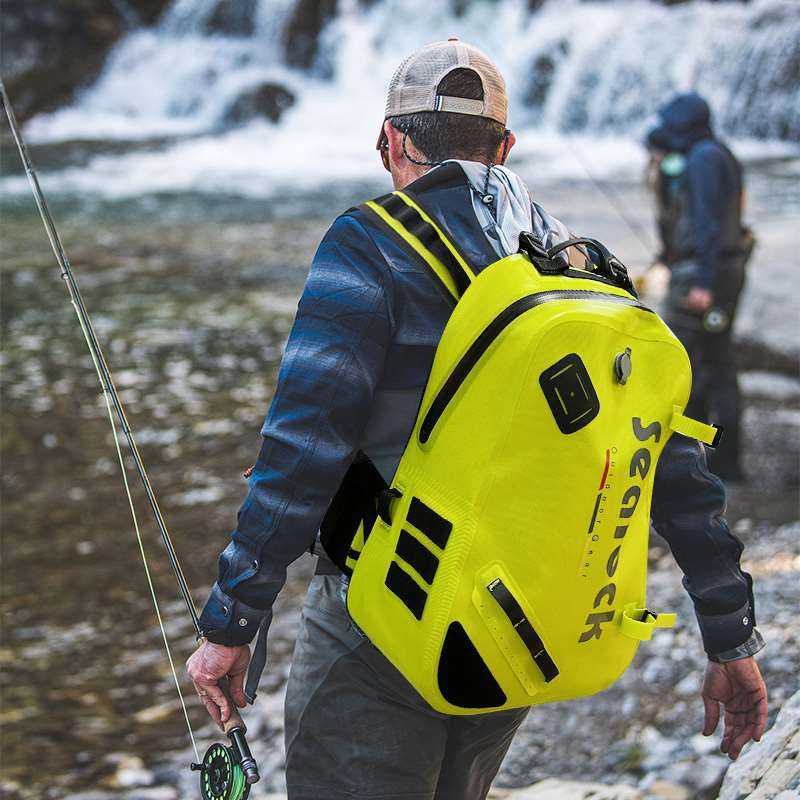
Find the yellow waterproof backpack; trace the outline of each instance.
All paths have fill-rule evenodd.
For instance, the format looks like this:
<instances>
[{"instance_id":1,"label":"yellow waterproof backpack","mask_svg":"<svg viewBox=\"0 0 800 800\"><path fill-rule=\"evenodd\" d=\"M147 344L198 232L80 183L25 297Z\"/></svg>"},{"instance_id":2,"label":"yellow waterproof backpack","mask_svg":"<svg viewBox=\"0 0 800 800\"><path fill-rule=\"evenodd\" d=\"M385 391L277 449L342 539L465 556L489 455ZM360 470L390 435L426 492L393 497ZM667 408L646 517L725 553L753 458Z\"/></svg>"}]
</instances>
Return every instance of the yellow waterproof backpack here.
<instances>
[{"instance_id":1,"label":"yellow waterproof backpack","mask_svg":"<svg viewBox=\"0 0 800 800\"><path fill-rule=\"evenodd\" d=\"M520 236L521 252L491 264L476 275L422 207L402 191L366 204L376 223L388 227L424 259L458 301L438 347L415 425L391 485L380 494L379 513L360 526L346 561L352 572L346 603L354 622L438 712L466 714L534 705L591 694L606 688L626 670L640 641L650 639L654 628L673 626L676 615L647 611L645 593L651 496L657 460L673 430L715 445L720 431L682 416L692 381L686 350L657 315L640 303L622 265L594 240L572 240L546 252L532 235ZM582 241L598 258L596 271L573 270L556 258L556 251Z\"/></svg>"}]
</instances>

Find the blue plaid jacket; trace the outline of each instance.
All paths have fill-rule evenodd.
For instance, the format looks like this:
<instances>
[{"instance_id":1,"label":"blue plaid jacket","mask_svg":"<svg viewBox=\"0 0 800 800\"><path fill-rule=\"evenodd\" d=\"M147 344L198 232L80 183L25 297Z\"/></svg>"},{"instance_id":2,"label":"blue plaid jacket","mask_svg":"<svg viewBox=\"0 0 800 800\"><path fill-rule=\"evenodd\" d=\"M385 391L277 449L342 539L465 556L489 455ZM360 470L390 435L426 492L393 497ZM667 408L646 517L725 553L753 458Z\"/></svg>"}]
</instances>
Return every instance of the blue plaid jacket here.
<instances>
[{"instance_id":1,"label":"blue plaid jacket","mask_svg":"<svg viewBox=\"0 0 800 800\"><path fill-rule=\"evenodd\" d=\"M437 345L454 303L425 265L412 258L403 246L373 225L364 212L355 208L340 216L325 234L313 261L281 364L276 390L261 432L263 441L230 544L219 557L219 575L200 618L208 640L227 645L249 643L259 629L265 638L274 601L285 581L287 566L309 549L329 504L356 452L363 449L389 482L412 428ZM742 547L724 522L725 492L719 479L709 473L700 444L674 434L661 457L656 475L652 515L655 527L666 540L685 575L684 584L693 599L706 650L712 655L743 647L753 651L753 604L750 578L738 566ZM472 201L476 189L461 170L441 167L410 186L450 238L458 242L472 264L486 266L498 258L498 243L477 217ZM533 204L532 221L540 236L557 240L567 237L566 229Z\"/></svg>"}]
</instances>

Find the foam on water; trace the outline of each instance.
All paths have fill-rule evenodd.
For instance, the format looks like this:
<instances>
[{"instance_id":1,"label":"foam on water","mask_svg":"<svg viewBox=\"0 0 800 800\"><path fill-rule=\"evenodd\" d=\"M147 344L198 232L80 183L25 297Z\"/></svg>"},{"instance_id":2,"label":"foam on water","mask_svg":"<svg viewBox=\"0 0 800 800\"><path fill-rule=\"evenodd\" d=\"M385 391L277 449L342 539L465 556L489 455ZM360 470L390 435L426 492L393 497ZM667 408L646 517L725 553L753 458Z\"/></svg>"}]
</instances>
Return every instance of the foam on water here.
<instances>
[{"instance_id":1,"label":"foam on water","mask_svg":"<svg viewBox=\"0 0 800 800\"><path fill-rule=\"evenodd\" d=\"M69 167L42 176L47 191L118 199L152 193L193 191L263 197L290 187L310 189L338 181L381 181L383 174L374 146L389 78L404 55L426 42L457 35L491 53L505 74L510 87L511 123L520 140L512 160L543 181L564 178L635 178L641 173L644 156L639 145L649 114L672 90L698 88L707 94L722 125L740 136L751 133L736 123L748 108L763 108L761 138L779 136L769 122L770 110L791 102L800 110L799 87L757 89L771 74L786 68L780 55L792 47L800 27L769 22L787 12L787 0L759 0L750 4L697 2L671 8L645 0L615 3L550 0L537 14L530 14L526 0L474 1L462 16L455 16L448 3L413 0L382 0L366 10L355 0L340 1L338 15L322 32L317 63L309 70L290 69L283 62L281 36L295 0L257 0L252 34L244 36L208 34L207 26L219 0L174 0L157 27L133 31L114 48L98 81L78 98L74 106L32 119L25 131L33 144L76 140L163 140L121 155L98 154L82 167ZM298 98L276 126L259 120L234 129L224 125L225 112L242 93L268 81L283 85ZM746 156L800 154L798 144L759 141L735 147ZM24 191L24 181L11 177L0 182L3 192Z\"/></svg>"}]
</instances>

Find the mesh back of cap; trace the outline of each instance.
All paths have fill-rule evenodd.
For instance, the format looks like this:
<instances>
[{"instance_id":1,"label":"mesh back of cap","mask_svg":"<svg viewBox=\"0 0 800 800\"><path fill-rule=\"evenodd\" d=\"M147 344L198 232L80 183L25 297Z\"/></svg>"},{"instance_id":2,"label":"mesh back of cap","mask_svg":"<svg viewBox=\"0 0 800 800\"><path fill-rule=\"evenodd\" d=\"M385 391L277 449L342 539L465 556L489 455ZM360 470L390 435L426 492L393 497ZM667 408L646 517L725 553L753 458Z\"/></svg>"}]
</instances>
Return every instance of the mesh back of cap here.
<instances>
[{"instance_id":1,"label":"mesh back of cap","mask_svg":"<svg viewBox=\"0 0 800 800\"><path fill-rule=\"evenodd\" d=\"M448 73L457 68L468 68L476 72L481 80L484 92L483 109L479 115L493 119L505 125L507 120L507 99L505 83L498 69L488 57L476 48L458 41L435 42L422 48L405 59L394 73L389 86L385 116L389 117L426 111L436 111L437 86Z\"/></svg>"}]
</instances>

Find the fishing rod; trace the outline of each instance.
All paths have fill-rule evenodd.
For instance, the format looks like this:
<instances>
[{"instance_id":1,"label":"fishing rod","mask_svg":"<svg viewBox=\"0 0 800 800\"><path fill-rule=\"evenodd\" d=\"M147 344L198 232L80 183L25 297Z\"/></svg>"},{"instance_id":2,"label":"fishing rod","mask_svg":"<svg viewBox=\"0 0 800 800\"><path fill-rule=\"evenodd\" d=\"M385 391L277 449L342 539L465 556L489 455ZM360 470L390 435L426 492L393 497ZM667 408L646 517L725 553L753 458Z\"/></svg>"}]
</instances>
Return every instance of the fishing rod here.
<instances>
[{"instance_id":1,"label":"fishing rod","mask_svg":"<svg viewBox=\"0 0 800 800\"><path fill-rule=\"evenodd\" d=\"M197 611L153 488L137 446L123 406L64 248L50 213L4 84L0 78L0 93L11 131L22 161L40 215L88 348L100 383L108 414L125 490L147 582L171 671L196 760L190 768L200 772L201 797L205 800L244 800L249 794L251 784L259 780L258 768L247 744L246 727L236 706L229 695L227 683L220 681L220 687L226 696L231 710L229 720L221 726L230 739L230 745L212 744L201 761L173 659L149 567L125 465L120 440L118 425L124 436L158 528L181 593L199 641L204 639Z\"/></svg>"},{"instance_id":2,"label":"fishing rod","mask_svg":"<svg viewBox=\"0 0 800 800\"><path fill-rule=\"evenodd\" d=\"M647 252L653 252L653 247L648 237L644 232L644 228L628 214L624 204L619 195L611 186L594 175L587 162L574 142L570 142L568 146L563 136L560 140L567 152L572 155L581 166L592 184L602 195L635 237Z\"/></svg>"}]
</instances>

